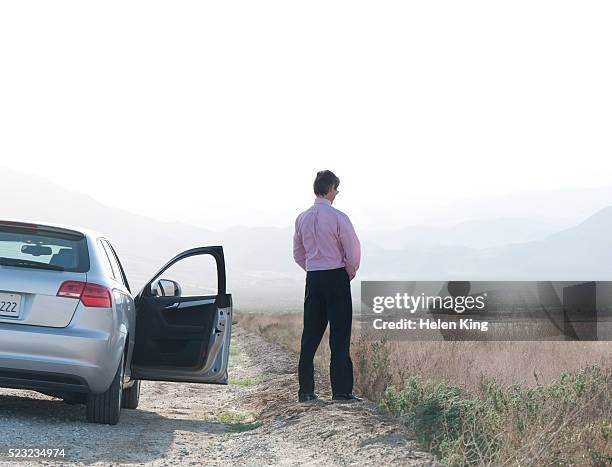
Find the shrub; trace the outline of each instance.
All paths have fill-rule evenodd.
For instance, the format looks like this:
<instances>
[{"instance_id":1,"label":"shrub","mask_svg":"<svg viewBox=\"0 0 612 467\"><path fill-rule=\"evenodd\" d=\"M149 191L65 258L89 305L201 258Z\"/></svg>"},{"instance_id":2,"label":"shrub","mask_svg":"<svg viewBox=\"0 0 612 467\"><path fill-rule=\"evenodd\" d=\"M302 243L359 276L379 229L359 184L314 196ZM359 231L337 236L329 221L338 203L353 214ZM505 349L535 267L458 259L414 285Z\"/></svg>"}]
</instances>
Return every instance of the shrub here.
<instances>
[{"instance_id":1,"label":"shrub","mask_svg":"<svg viewBox=\"0 0 612 467\"><path fill-rule=\"evenodd\" d=\"M482 378L479 391L469 391L461 387L444 383L434 384L414 376L408 379L403 387L389 386L383 395L379 403L386 411L398 417L415 434L416 438L449 465L495 465L507 463L521 465L559 465L576 464L608 465L612 460L610 449L611 429L610 425L612 384L611 374L596 367L591 367L573 374L565 373L557 383L524 388L518 385L503 387L492 379Z\"/></svg>"},{"instance_id":2,"label":"shrub","mask_svg":"<svg viewBox=\"0 0 612 467\"><path fill-rule=\"evenodd\" d=\"M391 382L392 378L392 366L390 360L390 353L388 345L385 341L377 341L371 342L362 336L354 346L353 352L355 363L355 385L359 393L371 400L379 400L382 395Z\"/></svg>"}]
</instances>

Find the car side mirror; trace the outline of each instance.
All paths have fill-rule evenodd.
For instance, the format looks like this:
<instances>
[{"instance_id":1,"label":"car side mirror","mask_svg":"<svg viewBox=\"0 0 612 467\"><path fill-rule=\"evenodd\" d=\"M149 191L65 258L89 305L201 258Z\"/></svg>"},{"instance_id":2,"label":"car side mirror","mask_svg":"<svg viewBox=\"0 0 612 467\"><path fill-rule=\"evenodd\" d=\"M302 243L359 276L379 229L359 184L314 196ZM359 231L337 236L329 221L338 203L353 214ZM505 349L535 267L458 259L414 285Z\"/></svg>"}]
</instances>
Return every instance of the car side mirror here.
<instances>
[{"instance_id":1,"label":"car side mirror","mask_svg":"<svg viewBox=\"0 0 612 467\"><path fill-rule=\"evenodd\" d=\"M179 283L173 280L165 279L159 279L151 284L151 295L161 297L180 297L182 292Z\"/></svg>"}]
</instances>

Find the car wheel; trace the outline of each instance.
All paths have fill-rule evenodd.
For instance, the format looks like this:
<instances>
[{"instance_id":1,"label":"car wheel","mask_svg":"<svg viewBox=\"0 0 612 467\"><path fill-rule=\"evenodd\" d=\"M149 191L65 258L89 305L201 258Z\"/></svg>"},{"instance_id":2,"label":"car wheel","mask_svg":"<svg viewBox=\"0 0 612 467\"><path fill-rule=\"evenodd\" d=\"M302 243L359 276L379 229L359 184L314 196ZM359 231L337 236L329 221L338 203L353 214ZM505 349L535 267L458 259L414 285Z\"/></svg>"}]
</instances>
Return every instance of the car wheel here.
<instances>
[{"instance_id":1,"label":"car wheel","mask_svg":"<svg viewBox=\"0 0 612 467\"><path fill-rule=\"evenodd\" d=\"M122 400L122 407L128 409L136 409L139 403L140 389L140 380L135 380L133 385L131 387L123 389Z\"/></svg>"},{"instance_id":2,"label":"car wheel","mask_svg":"<svg viewBox=\"0 0 612 467\"><path fill-rule=\"evenodd\" d=\"M122 358L118 369L108 390L100 394L89 394L87 401L87 420L93 423L114 425L118 423L122 404L123 376L124 366Z\"/></svg>"}]
</instances>

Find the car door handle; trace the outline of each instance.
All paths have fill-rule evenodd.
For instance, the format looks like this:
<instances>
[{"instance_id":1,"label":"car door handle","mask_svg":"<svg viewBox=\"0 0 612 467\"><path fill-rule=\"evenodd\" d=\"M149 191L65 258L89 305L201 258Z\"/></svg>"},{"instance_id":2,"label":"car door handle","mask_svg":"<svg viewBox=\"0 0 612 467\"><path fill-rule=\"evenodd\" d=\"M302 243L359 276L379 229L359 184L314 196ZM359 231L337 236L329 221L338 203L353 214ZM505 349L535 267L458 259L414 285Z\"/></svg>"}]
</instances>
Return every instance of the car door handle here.
<instances>
[{"instance_id":1,"label":"car door handle","mask_svg":"<svg viewBox=\"0 0 612 467\"><path fill-rule=\"evenodd\" d=\"M192 308L198 306L214 304L216 299L211 298L209 299L195 300L183 302L175 302L163 308L163 310L173 310L185 308Z\"/></svg>"},{"instance_id":2,"label":"car door handle","mask_svg":"<svg viewBox=\"0 0 612 467\"><path fill-rule=\"evenodd\" d=\"M181 308L190 308L194 307L199 306L214 304L215 302L215 298L212 298L208 299L202 299L189 301L181 302L178 307Z\"/></svg>"}]
</instances>

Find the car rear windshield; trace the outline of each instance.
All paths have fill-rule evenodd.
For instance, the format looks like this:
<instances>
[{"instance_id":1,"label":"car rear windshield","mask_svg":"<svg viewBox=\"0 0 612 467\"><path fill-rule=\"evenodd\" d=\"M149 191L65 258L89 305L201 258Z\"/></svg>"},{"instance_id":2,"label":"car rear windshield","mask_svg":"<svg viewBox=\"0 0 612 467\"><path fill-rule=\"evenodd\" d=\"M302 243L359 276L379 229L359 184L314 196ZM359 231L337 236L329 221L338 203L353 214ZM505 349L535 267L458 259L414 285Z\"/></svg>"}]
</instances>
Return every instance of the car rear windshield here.
<instances>
[{"instance_id":1,"label":"car rear windshield","mask_svg":"<svg viewBox=\"0 0 612 467\"><path fill-rule=\"evenodd\" d=\"M86 240L84 236L75 233L51 232L34 229L24 229L0 226L0 265L9 266L77 272L85 272L89 270L89 259Z\"/></svg>"}]
</instances>

